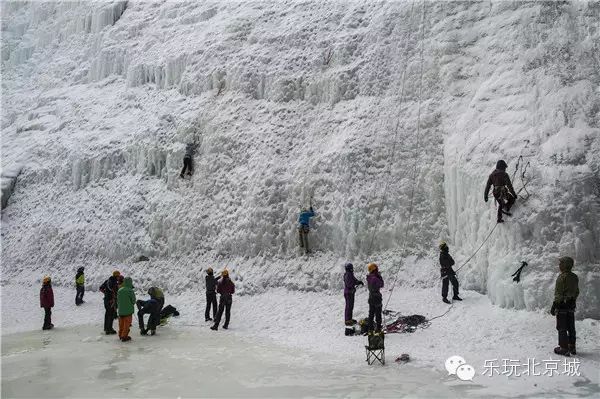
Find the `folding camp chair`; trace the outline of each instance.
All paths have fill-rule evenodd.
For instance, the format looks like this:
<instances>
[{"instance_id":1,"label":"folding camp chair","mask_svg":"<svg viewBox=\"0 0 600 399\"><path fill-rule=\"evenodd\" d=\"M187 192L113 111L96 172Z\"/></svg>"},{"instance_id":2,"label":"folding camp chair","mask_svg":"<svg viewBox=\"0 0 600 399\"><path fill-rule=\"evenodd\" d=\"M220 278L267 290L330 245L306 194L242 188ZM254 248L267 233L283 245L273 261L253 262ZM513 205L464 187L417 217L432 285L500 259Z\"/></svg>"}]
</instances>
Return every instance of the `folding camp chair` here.
<instances>
[{"instance_id":1,"label":"folding camp chair","mask_svg":"<svg viewBox=\"0 0 600 399\"><path fill-rule=\"evenodd\" d=\"M384 336L384 332L373 334L368 334L368 345L365 345L366 354L367 358L366 360L369 365L372 365L375 361L379 361L383 365L385 365L385 359Z\"/></svg>"}]
</instances>

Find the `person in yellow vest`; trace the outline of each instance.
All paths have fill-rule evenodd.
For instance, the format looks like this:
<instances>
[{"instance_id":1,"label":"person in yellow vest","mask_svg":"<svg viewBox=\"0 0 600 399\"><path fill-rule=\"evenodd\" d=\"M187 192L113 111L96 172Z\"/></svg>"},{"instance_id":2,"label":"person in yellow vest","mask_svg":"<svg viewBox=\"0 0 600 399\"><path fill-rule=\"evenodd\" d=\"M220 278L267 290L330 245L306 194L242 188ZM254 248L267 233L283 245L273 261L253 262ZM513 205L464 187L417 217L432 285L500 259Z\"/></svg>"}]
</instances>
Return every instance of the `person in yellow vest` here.
<instances>
[{"instance_id":1,"label":"person in yellow vest","mask_svg":"<svg viewBox=\"0 0 600 399\"><path fill-rule=\"evenodd\" d=\"M85 291L85 284L84 267L80 267L77 271L75 278L76 289L76 293L75 304L78 306L85 302L83 298Z\"/></svg>"}]
</instances>

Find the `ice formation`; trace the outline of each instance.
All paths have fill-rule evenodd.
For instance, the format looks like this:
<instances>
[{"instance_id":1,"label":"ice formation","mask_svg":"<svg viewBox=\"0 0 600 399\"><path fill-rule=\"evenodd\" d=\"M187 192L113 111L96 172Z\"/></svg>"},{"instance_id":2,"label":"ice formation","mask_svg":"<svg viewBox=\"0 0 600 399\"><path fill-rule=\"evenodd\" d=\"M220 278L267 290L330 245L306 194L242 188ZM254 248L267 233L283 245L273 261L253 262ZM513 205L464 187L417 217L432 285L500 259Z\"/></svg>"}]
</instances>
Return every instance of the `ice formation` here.
<instances>
[{"instance_id":1,"label":"ice formation","mask_svg":"<svg viewBox=\"0 0 600 399\"><path fill-rule=\"evenodd\" d=\"M447 238L459 264L478 247L494 223L493 207L483 202L483 186L497 159L506 159L511 175L520 155L527 168L529 199L516 204L515 217L497 229L475 258L458 273L464 286L486 293L500 306L534 309L548 307L559 255L574 255L582 289L578 316L600 318L600 247L599 30L600 6L594 2L391 3L293 2L281 3L116 2L2 3L2 168L23 167L2 219L2 266L4 279L33 281L50 272L55 282L69 284L75 268L85 264L91 284L99 283L110 269L118 266L140 281L155 281L174 291L196 287L204 267L230 265L245 292L258 292L273 285L306 290L339 288L342 261L380 260L389 279L398 273L402 284L437 284L436 247L438 240ZM310 237L318 254L307 261L298 257L294 225L297 212L312 196L318 216ZM186 141L198 141L194 176L188 182L178 178ZM530 262L521 285L512 284L510 275L522 259ZM431 257L431 270L416 270L414 258ZM133 263L141 254L150 257L150 262Z\"/></svg>"}]
</instances>

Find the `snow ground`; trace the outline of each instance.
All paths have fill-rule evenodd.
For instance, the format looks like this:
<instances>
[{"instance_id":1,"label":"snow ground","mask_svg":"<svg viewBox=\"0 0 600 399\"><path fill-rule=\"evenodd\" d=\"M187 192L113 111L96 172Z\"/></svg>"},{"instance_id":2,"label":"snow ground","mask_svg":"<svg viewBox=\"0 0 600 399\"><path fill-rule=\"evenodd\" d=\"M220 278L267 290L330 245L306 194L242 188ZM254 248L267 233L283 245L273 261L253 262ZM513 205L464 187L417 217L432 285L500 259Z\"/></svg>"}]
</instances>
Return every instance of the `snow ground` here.
<instances>
[{"instance_id":1,"label":"snow ground","mask_svg":"<svg viewBox=\"0 0 600 399\"><path fill-rule=\"evenodd\" d=\"M366 366L363 346L365 337L344 337L343 332L343 296L278 289L266 294L235 296L230 331L212 332L203 321L204 293L190 291L173 295L167 294L167 302L176 306L181 312L180 318L172 318L168 326L160 329L158 338L136 337L137 329L133 329L133 343L126 345L100 334L104 311L99 292L86 292L86 305L74 307L74 291L58 287L55 291L57 306L52 314L56 331L46 332L39 330L43 314L37 306L37 287L3 285L2 290L2 346L3 388L25 396L43 389L55 389L52 381L60 380L64 390L60 394L75 396L81 393L77 379L63 379L59 366L73 372L72 362L81 362L83 375L92 376L92 386L108 379L109 393L142 395L148 390L159 393L184 395L200 392L209 396L245 394L241 387L249 387L248 396L363 396L382 397L402 395L428 397L514 397L516 394L542 397L573 396L597 396L600 392L600 334L597 321L587 319L576 322L581 377L567 375L515 377L483 375L485 360L498 359L526 360L534 358L538 361L558 358L551 352L556 343L555 318L543 313L498 308L492 305L487 297L472 291L464 292L464 301L455 305L446 316L432 321L431 325L412 334L389 334L386 338L387 366ZM405 314L422 314L430 318L443 313L449 307L438 300L439 290L398 287L389 307ZM463 382L447 374L444 368L445 358L457 354L464 357L477 371L473 382ZM355 316L365 315L367 309L365 290L358 290ZM392 361L402 353L410 353L412 360L409 365L398 365ZM182 373L169 373L179 362L185 362ZM168 366L156 371L149 364L164 364ZM47 381L33 378L43 373L49 377ZM30 378L32 382L19 389L24 378ZM223 378L233 382L223 387ZM281 380L275 377L274 370L281 373ZM154 386L153 377L162 383ZM148 346L153 342L158 344L156 348Z\"/></svg>"}]
</instances>

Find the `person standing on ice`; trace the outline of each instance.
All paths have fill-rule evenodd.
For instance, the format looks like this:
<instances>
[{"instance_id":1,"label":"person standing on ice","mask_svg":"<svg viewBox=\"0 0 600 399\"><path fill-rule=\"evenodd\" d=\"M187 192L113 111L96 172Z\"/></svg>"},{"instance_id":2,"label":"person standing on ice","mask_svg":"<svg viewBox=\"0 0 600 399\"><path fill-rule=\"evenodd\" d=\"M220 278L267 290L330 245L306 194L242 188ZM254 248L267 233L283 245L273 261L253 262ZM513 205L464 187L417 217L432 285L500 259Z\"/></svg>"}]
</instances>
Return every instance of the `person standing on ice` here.
<instances>
[{"instance_id":1,"label":"person standing on ice","mask_svg":"<svg viewBox=\"0 0 600 399\"><path fill-rule=\"evenodd\" d=\"M368 266L367 285L369 292L368 305L369 303L368 330L369 334L373 332L373 328L374 318L376 321L376 332L380 332L382 329L382 295L380 291L384 284L383 279L379 272L378 267L375 263L370 263Z\"/></svg>"},{"instance_id":2,"label":"person standing on ice","mask_svg":"<svg viewBox=\"0 0 600 399\"><path fill-rule=\"evenodd\" d=\"M306 254L310 253L309 243L308 238L308 234L310 230L310 219L315 216L312 204L309 209L302 209L299 215L298 220L299 244L301 248L304 248Z\"/></svg>"},{"instance_id":3,"label":"person standing on ice","mask_svg":"<svg viewBox=\"0 0 600 399\"><path fill-rule=\"evenodd\" d=\"M76 289L76 293L75 304L78 306L84 303L83 298L85 290L85 286L84 267L80 267L77 271L75 278Z\"/></svg>"},{"instance_id":4,"label":"person standing on ice","mask_svg":"<svg viewBox=\"0 0 600 399\"><path fill-rule=\"evenodd\" d=\"M211 321L216 318L217 310L217 301L216 290L217 282L222 276L214 277L213 269L209 267L206 272L207 274L205 278L206 296L205 321ZM210 317L211 307L212 307L213 318Z\"/></svg>"},{"instance_id":5,"label":"person standing on ice","mask_svg":"<svg viewBox=\"0 0 600 399\"><path fill-rule=\"evenodd\" d=\"M498 204L497 219L497 223L504 223L503 215L512 216L510 209L515 202L517 197L517 195L513 187L509 176L506 170L508 166L504 160L499 160L496 165L496 169L489 175L484 194L484 201L488 202L489 189L493 186L493 196Z\"/></svg>"},{"instance_id":6,"label":"person standing on ice","mask_svg":"<svg viewBox=\"0 0 600 399\"><path fill-rule=\"evenodd\" d=\"M183 168L180 174L180 178L184 178L187 169L187 176L191 176L193 172L193 158L195 151L198 145L194 142L195 143L189 143L186 145L185 154L183 160Z\"/></svg>"},{"instance_id":7,"label":"person standing on ice","mask_svg":"<svg viewBox=\"0 0 600 399\"><path fill-rule=\"evenodd\" d=\"M449 287L449 283L451 283L453 288L453 300L462 301L462 300L459 296L459 286L455 271L451 268L455 263L449 252L449 248L446 242L442 241L439 247L440 249L440 253L439 260L441 269L440 269L442 281L442 294L443 302L449 304L451 303L447 298Z\"/></svg>"},{"instance_id":8,"label":"person standing on ice","mask_svg":"<svg viewBox=\"0 0 600 399\"><path fill-rule=\"evenodd\" d=\"M224 329L228 329L228 327L230 320L230 314L232 303L232 296L235 292L235 288L234 284L229 277L229 273L226 268L222 273L222 280L218 284L217 291L220 295L219 306L217 316L216 314L215 322L211 329L216 331L217 330L224 311L225 311L225 322L223 326Z\"/></svg>"},{"instance_id":9,"label":"person standing on ice","mask_svg":"<svg viewBox=\"0 0 600 399\"><path fill-rule=\"evenodd\" d=\"M353 271L353 265L350 263L346 263L345 267L344 282L345 313L345 325L350 326L356 324L356 320L353 319L353 313L354 303L355 297L356 287L360 285L364 285L364 283L356 278Z\"/></svg>"},{"instance_id":10,"label":"person standing on ice","mask_svg":"<svg viewBox=\"0 0 600 399\"><path fill-rule=\"evenodd\" d=\"M559 259L559 267L560 273L556 281L554 299L550 313L556 316L556 328L558 332L558 344L560 345L553 350L556 354L568 356L571 354L576 356L576 337L574 313L576 308L576 301L579 294L578 281L578 276L571 271L574 265L574 260L570 257L563 257Z\"/></svg>"},{"instance_id":11,"label":"person standing on ice","mask_svg":"<svg viewBox=\"0 0 600 399\"><path fill-rule=\"evenodd\" d=\"M40 292L40 306L45 310L44 323L42 329L47 330L51 329L55 326L51 322L51 308L54 307L54 299L53 290L51 284L51 279L48 275L43 278L43 283Z\"/></svg>"},{"instance_id":12,"label":"person standing on ice","mask_svg":"<svg viewBox=\"0 0 600 399\"><path fill-rule=\"evenodd\" d=\"M105 310L104 325L104 330L106 335L118 334L113 327L114 320L117 316L117 301L118 281L118 277L120 277L120 272L115 270L112 275L101 285L99 289L104 295L104 306Z\"/></svg>"},{"instance_id":13,"label":"person standing on ice","mask_svg":"<svg viewBox=\"0 0 600 399\"><path fill-rule=\"evenodd\" d=\"M129 334L132 323L132 316L134 312L134 307L136 303L136 298L133 289L132 279L129 277L125 277L122 288L119 288L117 295L118 308L119 324L119 339L124 342L131 340Z\"/></svg>"}]
</instances>

